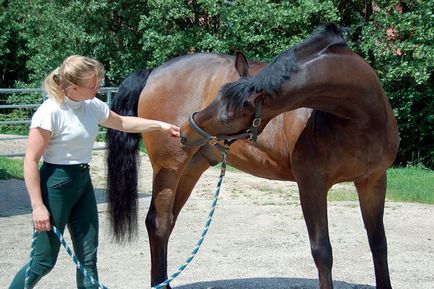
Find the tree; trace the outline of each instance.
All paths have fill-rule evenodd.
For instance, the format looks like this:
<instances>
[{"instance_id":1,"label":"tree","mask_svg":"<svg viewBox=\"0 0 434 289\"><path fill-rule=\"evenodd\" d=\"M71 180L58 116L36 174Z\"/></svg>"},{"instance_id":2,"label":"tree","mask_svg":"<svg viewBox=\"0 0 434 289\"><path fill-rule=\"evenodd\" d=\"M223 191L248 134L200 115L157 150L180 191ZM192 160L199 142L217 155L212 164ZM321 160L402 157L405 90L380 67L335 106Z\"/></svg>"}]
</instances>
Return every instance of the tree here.
<instances>
[{"instance_id":1,"label":"tree","mask_svg":"<svg viewBox=\"0 0 434 289\"><path fill-rule=\"evenodd\" d=\"M137 11L145 13L147 5L144 1L100 1L92 0L70 1L17 0L9 2L6 9L13 20L11 25L15 27L14 39L23 39L25 47L20 53L26 60L23 66L27 68L28 78L20 77L16 78L20 87L29 83L34 86L38 86L48 72L55 68L63 59L72 54L80 54L96 58L105 64L107 72L107 84L116 85L129 72L144 67L146 56L144 56L139 42L140 36L137 28L140 17Z\"/></svg>"},{"instance_id":2,"label":"tree","mask_svg":"<svg viewBox=\"0 0 434 289\"><path fill-rule=\"evenodd\" d=\"M26 63L27 59L25 56L25 40L18 36L19 26L19 22L16 17L14 6L7 1L0 0L0 87L13 87L15 80L20 79L27 82L28 71L26 68Z\"/></svg>"},{"instance_id":3,"label":"tree","mask_svg":"<svg viewBox=\"0 0 434 289\"><path fill-rule=\"evenodd\" d=\"M431 43L434 35L432 23L434 0L393 1L379 0L374 1L358 0L351 1L339 0L241 0L69 0L0 0L0 87L38 87L47 73L56 67L67 55L80 54L99 59L106 67L106 84L117 86L128 73L141 69L154 67L176 56L197 52L215 52L233 54L237 49L243 52L251 59L269 61L274 57L302 40L320 24L326 22L336 22L351 29L347 36L350 47L368 61L377 72L394 109L401 135L401 144L397 163L419 162L434 169L434 119L433 78L434 49Z\"/></svg>"},{"instance_id":4,"label":"tree","mask_svg":"<svg viewBox=\"0 0 434 289\"><path fill-rule=\"evenodd\" d=\"M379 1L375 4L375 8L369 23L364 27L362 35L361 50L367 55L372 55L371 63L381 79L385 90L394 108L394 113L397 118L400 131L401 143L397 162L401 164L412 163L420 163L432 168L434 164L434 97L432 84L433 80L434 50L432 43L434 36L434 26L432 25L434 1L416 0L410 2L402 1Z\"/></svg>"},{"instance_id":5,"label":"tree","mask_svg":"<svg viewBox=\"0 0 434 289\"><path fill-rule=\"evenodd\" d=\"M310 0L300 1L263 1L259 2L254 0L234 1L194 0L187 1L171 0L150 0L147 14L143 15L139 27L142 34L141 42L145 53L149 56L147 65L154 66L176 56L194 52L216 52L233 54L236 50L242 51L250 58L258 60L268 60L289 48L308 34L311 30L322 22L337 21L339 18L332 2L327 0L317 1Z\"/></svg>"}]
</instances>

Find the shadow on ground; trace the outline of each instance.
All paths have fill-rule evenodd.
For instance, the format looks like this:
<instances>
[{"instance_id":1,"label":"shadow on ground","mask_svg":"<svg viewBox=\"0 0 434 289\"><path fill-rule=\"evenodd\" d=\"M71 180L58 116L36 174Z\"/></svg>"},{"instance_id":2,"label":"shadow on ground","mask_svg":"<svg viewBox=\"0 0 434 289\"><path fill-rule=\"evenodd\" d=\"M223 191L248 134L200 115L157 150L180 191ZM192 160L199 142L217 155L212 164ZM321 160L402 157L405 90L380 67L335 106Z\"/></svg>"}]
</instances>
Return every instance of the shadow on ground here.
<instances>
[{"instance_id":1,"label":"shadow on ground","mask_svg":"<svg viewBox=\"0 0 434 289\"><path fill-rule=\"evenodd\" d=\"M18 215L31 213L31 209L30 200L23 180L7 180L0 182L0 218L14 216ZM95 189L95 193L96 199L98 204L105 203L107 202L106 194L105 190L101 189ZM139 193L139 198L148 197L150 196L150 194L144 193Z\"/></svg>"},{"instance_id":2,"label":"shadow on ground","mask_svg":"<svg viewBox=\"0 0 434 289\"><path fill-rule=\"evenodd\" d=\"M248 278L246 279L216 280L217 281L202 282L179 286L175 286L174 289L318 289L319 284L317 279L286 278ZM375 289L375 287L368 285L356 284L352 284L340 281L334 281L334 289Z\"/></svg>"}]
</instances>

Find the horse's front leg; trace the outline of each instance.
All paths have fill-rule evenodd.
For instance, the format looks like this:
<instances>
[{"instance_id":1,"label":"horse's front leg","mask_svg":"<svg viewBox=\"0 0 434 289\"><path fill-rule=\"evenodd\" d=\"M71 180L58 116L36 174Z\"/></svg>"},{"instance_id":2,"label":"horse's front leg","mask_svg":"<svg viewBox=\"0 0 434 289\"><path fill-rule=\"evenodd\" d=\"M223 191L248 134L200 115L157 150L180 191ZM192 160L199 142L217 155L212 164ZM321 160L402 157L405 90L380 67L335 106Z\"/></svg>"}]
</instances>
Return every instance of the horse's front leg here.
<instances>
[{"instance_id":1,"label":"horse's front leg","mask_svg":"<svg viewBox=\"0 0 434 289\"><path fill-rule=\"evenodd\" d=\"M179 174L173 170L161 169L154 175L153 188L153 194L149 210L146 219L146 225L148 232L151 256L151 285L154 286L159 284L167 279L167 254L168 240L175 224L175 219L172 213L176 189L179 178ZM171 288L169 285L165 288Z\"/></svg>"},{"instance_id":2,"label":"horse's front leg","mask_svg":"<svg viewBox=\"0 0 434 289\"><path fill-rule=\"evenodd\" d=\"M318 270L320 287L322 289L333 289L332 276L332 264L333 266L332 249L329 237L327 211L327 192L329 188L315 178L309 177L306 176L297 180L298 184L302 209L310 240L311 253L315 262L316 266Z\"/></svg>"},{"instance_id":3,"label":"horse's front leg","mask_svg":"<svg viewBox=\"0 0 434 289\"><path fill-rule=\"evenodd\" d=\"M385 173L379 176L371 176L364 179L356 181L355 185L359 196L359 200L363 219L367 233L370 247L372 253L374 264L376 280L376 289L392 289L391 285L388 266L387 253L387 244L383 221L384 206L387 181L386 180L386 175Z\"/></svg>"}]
</instances>

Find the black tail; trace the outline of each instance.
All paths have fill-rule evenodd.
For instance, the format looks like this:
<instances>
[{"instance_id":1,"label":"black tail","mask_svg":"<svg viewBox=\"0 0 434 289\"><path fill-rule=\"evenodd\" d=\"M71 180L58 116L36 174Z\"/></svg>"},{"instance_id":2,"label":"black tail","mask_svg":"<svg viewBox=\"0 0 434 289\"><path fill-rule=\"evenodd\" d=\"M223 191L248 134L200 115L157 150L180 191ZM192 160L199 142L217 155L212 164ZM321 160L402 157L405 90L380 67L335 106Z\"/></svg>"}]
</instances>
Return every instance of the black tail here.
<instances>
[{"instance_id":1,"label":"black tail","mask_svg":"<svg viewBox=\"0 0 434 289\"><path fill-rule=\"evenodd\" d=\"M141 137L140 133L127 133L111 129L108 129L106 134L107 140L107 166L108 170L107 183L110 222L113 235L117 242L133 239L137 235L138 195L138 168L140 160L139 155L139 145ZM111 109L119 115L128 116L137 116L137 112L139 96L145 85L151 70L144 70L130 74L121 84L112 102Z\"/></svg>"}]
</instances>

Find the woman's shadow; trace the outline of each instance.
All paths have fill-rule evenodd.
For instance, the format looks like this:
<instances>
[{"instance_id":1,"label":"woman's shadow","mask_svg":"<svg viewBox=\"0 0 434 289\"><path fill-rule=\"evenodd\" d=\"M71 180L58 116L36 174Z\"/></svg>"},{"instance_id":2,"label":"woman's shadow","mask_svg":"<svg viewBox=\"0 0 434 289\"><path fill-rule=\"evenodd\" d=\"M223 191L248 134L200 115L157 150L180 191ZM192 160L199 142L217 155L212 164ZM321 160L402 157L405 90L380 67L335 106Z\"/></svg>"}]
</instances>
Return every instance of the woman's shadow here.
<instances>
[{"instance_id":1,"label":"woman's shadow","mask_svg":"<svg viewBox=\"0 0 434 289\"><path fill-rule=\"evenodd\" d=\"M212 281L202 282L172 287L175 289L318 289L319 287L318 279L287 278L248 278L244 279L220 280ZM352 284L340 281L334 281L333 285L335 289L375 289L374 286L359 284Z\"/></svg>"},{"instance_id":2,"label":"woman's shadow","mask_svg":"<svg viewBox=\"0 0 434 289\"><path fill-rule=\"evenodd\" d=\"M25 180L11 179L0 181L0 218L8 217L31 213L31 206L30 201L24 181ZM94 190L97 203L106 203L107 201L106 190L99 188L95 188ZM139 198L143 198L151 196L150 192L139 192L138 195ZM3 173L0 169L0 174Z\"/></svg>"}]
</instances>

